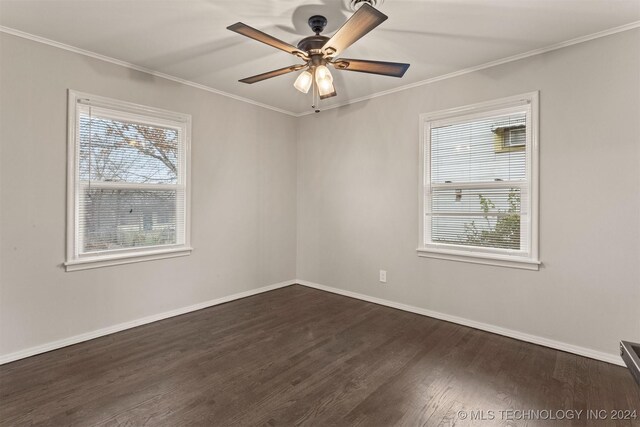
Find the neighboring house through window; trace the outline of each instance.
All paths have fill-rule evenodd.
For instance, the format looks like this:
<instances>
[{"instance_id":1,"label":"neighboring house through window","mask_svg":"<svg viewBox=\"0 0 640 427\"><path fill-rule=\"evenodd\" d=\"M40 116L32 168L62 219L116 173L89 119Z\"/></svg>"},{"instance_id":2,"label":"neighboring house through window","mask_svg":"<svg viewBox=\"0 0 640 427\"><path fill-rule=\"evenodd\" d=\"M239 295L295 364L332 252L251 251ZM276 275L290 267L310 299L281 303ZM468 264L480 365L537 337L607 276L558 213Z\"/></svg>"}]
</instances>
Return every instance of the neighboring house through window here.
<instances>
[{"instance_id":1,"label":"neighboring house through window","mask_svg":"<svg viewBox=\"0 0 640 427\"><path fill-rule=\"evenodd\" d=\"M498 121L493 125L491 129L494 134L495 146L496 152L523 151L526 147L526 121L524 115L520 119L513 117L503 121Z\"/></svg>"},{"instance_id":2,"label":"neighboring house through window","mask_svg":"<svg viewBox=\"0 0 640 427\"><path fill-rule=\"evenodd\" d=\"M185 255L190 254L189 231L189 196L190 116L87 94L69 91L68 198L68 212L67 271Z\"/></svg>"},{"instance_id":3,"label":"neighboring house through window","mask_svg":"<svg viewBox=\"0 0 640 427\"><path fill-rule=\"evenodd\" d=\"M429 257L532 269L538 269L538 188L537 93L524 95L421 116L421 198L419 255Z\"/></svg>"}]
</instances>

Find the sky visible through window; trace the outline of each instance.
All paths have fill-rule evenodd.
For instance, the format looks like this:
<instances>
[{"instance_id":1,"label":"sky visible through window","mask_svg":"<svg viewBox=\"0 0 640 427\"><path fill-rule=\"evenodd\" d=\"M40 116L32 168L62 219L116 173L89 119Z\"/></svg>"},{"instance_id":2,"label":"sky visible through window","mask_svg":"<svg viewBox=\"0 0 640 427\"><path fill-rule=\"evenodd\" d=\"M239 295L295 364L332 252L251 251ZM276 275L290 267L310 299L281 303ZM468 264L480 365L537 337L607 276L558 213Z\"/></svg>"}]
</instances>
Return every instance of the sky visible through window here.
<instances>
[{"instance_id":1,"label":"sky visible through window","mask_svg":"<svg viewBox=\"0 0 640 427\"><path fill-rule=\"evenodd\" d=\"M178 130L109 119L81 114L80 119L80 153L79 176L81 181L96 181L159 184L177 184Z\"/></svg>"}]
</instances>

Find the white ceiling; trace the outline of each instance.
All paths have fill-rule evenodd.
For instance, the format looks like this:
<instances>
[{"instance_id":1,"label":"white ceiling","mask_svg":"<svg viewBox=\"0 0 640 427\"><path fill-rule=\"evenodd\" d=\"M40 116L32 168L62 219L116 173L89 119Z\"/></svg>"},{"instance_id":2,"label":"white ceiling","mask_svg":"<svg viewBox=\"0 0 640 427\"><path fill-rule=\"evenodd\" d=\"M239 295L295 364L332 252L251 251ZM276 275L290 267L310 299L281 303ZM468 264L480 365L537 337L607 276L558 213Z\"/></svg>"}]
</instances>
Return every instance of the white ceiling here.
<instances>
[{"instance_id":1,"label":"white ceiling","mask_svg":"<svg viewBox=\"0 0 640 427\"><path fill-rule=\"evenodd\" d=\"M241 21L294 45L302 38L312 34L306 22L310 15L323 14L330 20L324 35L332 34L350 15L343 0L0 0L0 25L101 54L298 114L310 111L311 95L304 95L292 88L297 72L251 85L239 83L238 79L298 63L298 58L226 30L228 25ZM389 16L388 20L344 52L345 57L411 63L410 67L403 79L342 71L333 71L338 96L325 101L325 106L341 104L377 93L635 22L640 21L640 0L386 0L380 10Z\"/></svg>"}]
</instances>

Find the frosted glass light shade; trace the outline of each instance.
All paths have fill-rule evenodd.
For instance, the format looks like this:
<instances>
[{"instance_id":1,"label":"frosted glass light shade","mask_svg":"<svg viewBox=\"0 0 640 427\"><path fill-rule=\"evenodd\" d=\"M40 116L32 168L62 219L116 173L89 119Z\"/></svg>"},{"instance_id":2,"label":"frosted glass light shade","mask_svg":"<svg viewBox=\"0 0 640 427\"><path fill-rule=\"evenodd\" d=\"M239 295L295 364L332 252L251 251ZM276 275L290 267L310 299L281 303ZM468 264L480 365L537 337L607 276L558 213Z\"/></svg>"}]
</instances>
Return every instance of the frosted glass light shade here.
<instances>
[{"instance_id":1,"label":"frosted glass light shade","mask_svg":"<svg viewBox=\"0 0 640 427\"><path fill-rule=\"evenodd\" d=\"M326 79L319 83L318 84L318 92L321 97L324 97L331 94L336 91L335 90L335 89L332 82Z\"/></svg>"},{"instance_id":2,"label":"frosted glass light shade","mask_svg":"<svg viewBox=\"0 0 640 427\"><path fill-rule=\"evenodd\" d=\"M318 84L320 79L321 80L327 79L332 82L333 82L333 78L328 68L324 65L320 65L316 67L315 72L315 77Z\"/></svg>"},{"instance_id":3,"label":"frosted glass light shade","mask_svg":"<svg viewBox=\"0 0 640 427\"><path fill-rule=\"evenodd\" d=\"M333 84L333 78L328 68L323 65L321 65L315 68L315 78L318 89L318 92L321 97L331 94L335 91Z\"/></svg>"},{"instance_id":4,"label":"frosted glass light shade","mask_svg":"<svg viewBox=\"0 0 640 427\"><path fill-rule=\"evenodd\" d=\"M294 83L294 87L298 90L304 93L308 93L309 90L312 84L312 79L313 79L312 75L309 71L305 70L299 75Z\"/></svg>"}]
</instances>

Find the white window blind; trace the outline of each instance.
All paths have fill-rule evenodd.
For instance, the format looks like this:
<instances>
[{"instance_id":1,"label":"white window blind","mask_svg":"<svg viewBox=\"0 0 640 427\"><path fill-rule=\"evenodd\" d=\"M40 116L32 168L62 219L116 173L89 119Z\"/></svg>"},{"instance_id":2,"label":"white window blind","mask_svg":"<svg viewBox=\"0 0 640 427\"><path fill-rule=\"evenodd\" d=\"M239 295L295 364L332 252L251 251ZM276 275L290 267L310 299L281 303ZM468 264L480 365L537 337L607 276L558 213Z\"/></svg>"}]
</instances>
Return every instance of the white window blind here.
<instances>
[{"instance_id":1,"label":"white window blind","mask_svg":"<svg viewBox=\"0 0 640 427\"><path fill-rule=\"evenodd\" d=\"M70 161L73 194L70 229L67 267L97 261L111 266L117 260L135 260L188 250L188 144L190 120L188 116L89 95L80 95L70 91L70 125L73 117L73 131Z\"/></svg>"},{"instance_id":2,"label":"white window blind","mask_svg":"<svg viewBox=\"0 0 640 427\"><path fill-rule=\"evenodd\" d=\"M421 238L419 251L448 253L465 257L515 259L537 263L537 241L535 241L537 216L532 197L534 191L533 160L533 129L531 99L518 102L497 103L491 107L470 108L459 114L446 112L423 118L423 172Z\"/></svg>"}]
</instances>

